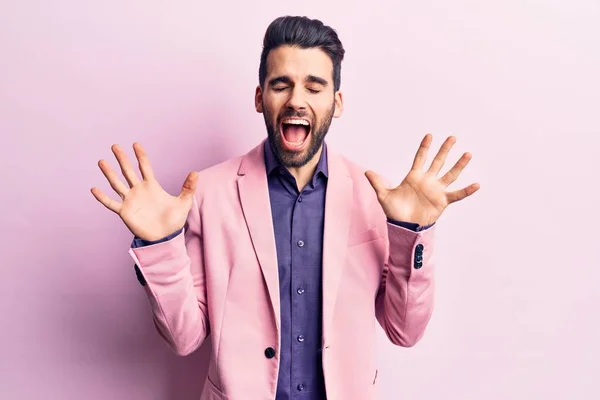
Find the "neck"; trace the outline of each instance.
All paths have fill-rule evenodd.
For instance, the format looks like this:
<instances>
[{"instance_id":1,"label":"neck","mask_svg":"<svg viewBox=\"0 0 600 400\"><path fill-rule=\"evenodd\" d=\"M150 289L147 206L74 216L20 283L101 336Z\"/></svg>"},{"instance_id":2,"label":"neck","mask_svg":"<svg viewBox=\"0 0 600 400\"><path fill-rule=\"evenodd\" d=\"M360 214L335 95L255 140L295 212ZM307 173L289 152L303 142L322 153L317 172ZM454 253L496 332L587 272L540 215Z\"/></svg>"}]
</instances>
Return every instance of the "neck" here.
<instances>
[{"instance_id":1,"label":"neck","mask_svg":"<svg viewBox=\"0 0 600 400\"><path fill-rule=\"evenodd\" d=\"M312 159L306 164L300 168L288 167L287 169L296 180L299 191L302 191L305 186L312 178L315 172L320 158L323 150L323 144L319 149Z\"/></svg>"}]
</instances>

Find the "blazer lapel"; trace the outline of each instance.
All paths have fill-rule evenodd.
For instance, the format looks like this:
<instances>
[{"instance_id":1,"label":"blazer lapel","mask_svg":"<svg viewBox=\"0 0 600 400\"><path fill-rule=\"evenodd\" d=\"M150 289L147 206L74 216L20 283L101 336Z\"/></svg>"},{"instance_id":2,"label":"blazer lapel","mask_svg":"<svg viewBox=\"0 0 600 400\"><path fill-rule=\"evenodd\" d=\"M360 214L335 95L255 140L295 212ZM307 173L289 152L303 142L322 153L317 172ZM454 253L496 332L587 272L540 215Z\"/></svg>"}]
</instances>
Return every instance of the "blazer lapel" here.
<instances>
[{"instance_id":1,"label":"blazer lapel","mask_svg":"<svg viewBox=\"0 0 600 400\"><path fill-rule=\"evenodd\" d=\"M327 345L338 288L341 277L347 246L353 200L353 181L343 159L328 146L327 150L328 156L328 169L329 175L326 194L325 206L323 250L323 342Z\"/></svg>"},{"instance_id":2,"label":"blazer lapel","mask_svg":"<svg viewBox=\"0 0 600 400\"><path fill-rule=\"evenodd\" d=\"M264 147L265 139L242 158L239 170L238 188L244 216L269 294L278 332L280 332L280 301L277 256L264 156ZM328 147L328 178L325 206L323 247L323 343L328 343L328 333L331 328L331 323L347 247L353 200L353 184L351 176L341 156Z\"/></svg>"},{"instance_id":3,"label":"blazer lapel","mask_svg":"<svg viewBox=\"0 0 600 400\"><path fill-rule=\"evenodd\" d=\"M238 173L242 177L238 178L238 187L241 204L244 216L269 294L278 333L280 329L280 306L279 283L276 248L267 179L264 158L264 146L265 140L245 155L242 159Z\"/></svg>"}]
</instances>

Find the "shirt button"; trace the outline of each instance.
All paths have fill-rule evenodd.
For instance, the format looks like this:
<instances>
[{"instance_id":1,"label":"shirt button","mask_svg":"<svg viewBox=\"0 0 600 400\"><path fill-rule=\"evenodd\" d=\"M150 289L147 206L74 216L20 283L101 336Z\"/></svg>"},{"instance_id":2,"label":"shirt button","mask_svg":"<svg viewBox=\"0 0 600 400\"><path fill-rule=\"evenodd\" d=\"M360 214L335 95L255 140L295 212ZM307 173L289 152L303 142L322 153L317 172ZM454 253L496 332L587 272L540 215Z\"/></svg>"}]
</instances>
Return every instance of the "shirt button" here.
<instances>
[{"instance_id":1,"label":"shirt button","mask_svg":"<svg viewBox=\"0 0 600 400\"><path fill-rule=\"evenodd\" d=\"M299 335L297 338L298 342L303 342L305 339L306 338L302 335Z\"/></svg>"},{"instance_id":2,"label":"shirt button","mask_svg":"<svg viewBox=\"0 0 600 400\"><path fill-rule=\"evenodd\" d=\"M301 240L300 239L297 243L297 244L299 247L303 247L304 246L304 242Z\"/></svg>"},{"instance_id":3,"label":"shirt button","mask_svg":"<svg viewBox=\"0 0 600 400\"><path fill-rule=\"evenodd\" d=\"M297 293L301 295L302 294L306 291L302 288L298 288L297 291Z\"/></svg>"},{"instance_id":4,"label":"shirt button","mask_svg":"<svg viewBox=\"0 0 600 400\"><path fill-rule=\"evenodd\" d=\"M300 383L302 384L298 384L297 387L297 388L299 391L303 391L305 388L304 384Z\"/></svg>"},{"instance_id":5,"label":"shirt button","mask_svg":"<svg viewBox=\"0 0 600 400\"><path fill-rule=\"evenodd\" d=\"M302 198L301 196L298 198L298 202L302 202Z\"/></svg>"}]
</instances>

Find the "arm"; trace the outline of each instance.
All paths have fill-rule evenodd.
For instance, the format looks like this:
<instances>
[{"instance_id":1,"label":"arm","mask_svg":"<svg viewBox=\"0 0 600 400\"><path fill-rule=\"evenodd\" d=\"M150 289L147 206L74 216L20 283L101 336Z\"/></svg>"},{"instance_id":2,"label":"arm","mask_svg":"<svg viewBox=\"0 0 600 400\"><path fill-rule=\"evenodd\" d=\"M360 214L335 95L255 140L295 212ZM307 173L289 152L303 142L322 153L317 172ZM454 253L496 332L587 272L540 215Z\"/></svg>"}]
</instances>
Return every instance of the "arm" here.
<instances>
[{"instance_id":1,"label":"arm","mask_svg":"<svg viewBox=\"0 0 600 400\"><path fill-rule=\"evenodd\" d=\"M419 231L411 230L388 221L387 228L389 242L388 246L389 250L387 260L384 266L381 283L376 299L376 316L379 323L392 343L405 347L410 347L416 344L422 337L432 315L434 299L434 280L432 256L434 228L430 226Z\"/></svg>"},{"instance_id":2,"label":"arm","mask_svg":"<svg viewBox=\"0 0 600 400\"><path fill-rule=\"evenodd\" d=\"M155 325L161 336L177 355L187 355L199 348L210 331L208 318L205 273L203 262L203 256L200 215L196 196L194 196L192 206L181 234L174 233L170 239L147 243L142 247L136 247L135 239L129 253L136 263L136 271L148 297Z\"/></svg>"},{"instance_id":3,"label":"arm","mask_svg":"<svg viewBox=\"0 0 600 400\"><path fill-rule=\"evenodd\" d=\"M155 241L150 241L142 239L136 236L134 238L131 245L131 248L138 248L148 246L155 244L162 243L170 240L174 238L183 232L183 227L177 231L165 237ZM142 273L137 264L134 264L134 268L137 278L139 282L142 286L146 286L147 282L146 282Z\"/></svg>"},{"instance_id":4,"label":"arm","mask_svg":"<svg viewBox=\"0 0 600 400\"><path fill-rule=\"evenodd\" d=\"M367 171L365 174L376 194L377 199L387 219L386 261L383 270L381 283L376 298L376 317L390 339L395 344L407 347L412 346L420 340L430 319L433 309L434 285L433 264L432 260L434 230L433 226L447 206L472 195L479 189L479 184L475 183L461 189L449 192L445 189L456 180L471 158L470 153L465 153L443 177L437 177L449 151L455 142L455 137L448 137L434 158L428 170L424 170L424 164L432 139L432 135L428 134L422 140L409 172L396 188L389 187L383 179L372 171ZM409 221L427 229L413 231L391 223L390 220L399 221Z\"/></svg>"}]
</instances>

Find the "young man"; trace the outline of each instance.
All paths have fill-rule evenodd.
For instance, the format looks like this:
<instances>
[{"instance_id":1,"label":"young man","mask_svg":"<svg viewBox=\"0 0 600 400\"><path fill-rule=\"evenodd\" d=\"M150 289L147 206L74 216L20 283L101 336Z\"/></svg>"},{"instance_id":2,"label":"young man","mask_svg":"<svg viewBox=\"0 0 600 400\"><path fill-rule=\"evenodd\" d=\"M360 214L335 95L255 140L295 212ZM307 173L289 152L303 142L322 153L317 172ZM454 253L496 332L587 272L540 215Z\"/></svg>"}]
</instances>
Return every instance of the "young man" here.
<instances>
[{"instance_id":1,"label":"young man","mask_svg":"<svg viewBox=\"0 0 600 400\"><path fill-rule=\"evenodd\" d=\"M268 137L247 153L188 176L178 197L167 194L155 179L148 158L138 142L133 146L142 176L140 180L120 147L112 147L129 187L101 160L99 166L123 202L115 202L94 187L91 192L103 205L119 215L135 237L130 253L135 262L138 279L145 289L158 332L176 353L184 356L196 350L210 334L212 353L202 399L250 400L255 399L319 399L366 400L376 398L375 332L379 324L393 344L410 348L421 339L433 310L433 225L447 205L473 194L479 187L476 183L456 192L445 192L471 158L467 152L441 179L437 176L455 139L448 137L427 171L422 171L432 136L426 135L418 149L412 169L397 188L388 188L376 174L366 171L325 145L324 139L333 118L342 115L343 100L340 90L340 73L344 50L334 30L318 21L302 17L281 17L272 22L265 34L255 97L256 110L264 116Z\"/></svg>"}]
</instances>

